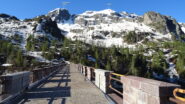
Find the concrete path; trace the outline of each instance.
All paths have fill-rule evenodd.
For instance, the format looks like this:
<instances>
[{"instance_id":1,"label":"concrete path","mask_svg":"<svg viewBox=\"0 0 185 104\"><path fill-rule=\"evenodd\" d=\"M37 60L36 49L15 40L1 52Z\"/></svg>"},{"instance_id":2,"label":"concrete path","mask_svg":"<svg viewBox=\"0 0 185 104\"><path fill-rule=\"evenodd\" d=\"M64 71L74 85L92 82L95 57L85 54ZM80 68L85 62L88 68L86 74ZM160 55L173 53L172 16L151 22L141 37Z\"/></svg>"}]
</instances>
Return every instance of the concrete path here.
<instances>
[{"instance_id":1,"label":"concrete path","mask_svg":"<svg viewBox=\"0 0 185 104\"><path fill-rule=\"evenodd\" d=\"M77 70L76 66L74 65L67 66L59 72L53 76L37 87L25 93L24 98L17 104L109 104L108 100L106 98L102 92L94 85L90 82L85 80L84 76L81 75Z\"/></svg>"}]
</instances>

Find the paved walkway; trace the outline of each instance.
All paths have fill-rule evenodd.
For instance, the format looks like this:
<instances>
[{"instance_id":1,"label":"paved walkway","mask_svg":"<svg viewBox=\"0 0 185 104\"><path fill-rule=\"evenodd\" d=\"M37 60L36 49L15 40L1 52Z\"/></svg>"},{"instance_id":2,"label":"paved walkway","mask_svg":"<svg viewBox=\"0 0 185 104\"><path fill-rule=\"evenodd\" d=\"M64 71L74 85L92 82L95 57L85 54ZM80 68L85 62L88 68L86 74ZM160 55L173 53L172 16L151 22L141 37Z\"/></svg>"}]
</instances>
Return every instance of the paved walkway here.
<instances>
[{"instance_id":1,"label":"paved walkway","mask_svg":"<svg viewBox=\"0 0 185 104\"><path fill-rule=\"evenodd\" d=\"M94 85L90 82L85 80L83 76L78 72L75 65L69 65L71 66L67 66L58 73L53 76L37 87L33 89L32 89L25 94L23 99L18 103L20 104L109 104L108 100L106 98L102 92Z\"/></svg>"}]
</instances>

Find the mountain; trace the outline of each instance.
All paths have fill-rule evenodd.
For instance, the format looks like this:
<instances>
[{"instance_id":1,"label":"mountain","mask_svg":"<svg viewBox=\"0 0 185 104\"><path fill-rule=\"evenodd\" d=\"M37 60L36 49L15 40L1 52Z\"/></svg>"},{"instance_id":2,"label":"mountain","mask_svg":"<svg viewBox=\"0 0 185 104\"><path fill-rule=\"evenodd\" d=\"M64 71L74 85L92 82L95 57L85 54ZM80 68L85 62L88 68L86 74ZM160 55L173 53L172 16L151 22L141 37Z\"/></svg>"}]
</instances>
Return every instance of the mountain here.
<instances>
[{"instance_id":1,"label":"mountain","mask_svg":"<svg viewBox=\"0 0 185 104\"><path fill-rule=\"evenodd\" d=\"M122 47L135 47L136 44L143 44L147 41L167 41L175 39L184 40L184 34L185 28L184 24L178 22L171 17L162 15L158 13L152 12L148 12L141 16L132 13L122 12L119 13L113 10L109 9L104 10L100 11L87 11L81 14L76 15L74 14L70 14L68 10L64 9L57 8L57 9L50 11L48 14L36 17L32 19L26 19L23 21L18 19L14 16L12 16L5 14L0 14L0 34L10 38L12 38L16 35L25 40L30 36L28 35L33 35L36 37L41 37L45 36L51 39L59 39L63 38L63 35L73 40L80 40L90 44L99 45L107 47L114 45ZM135 36L132 36L133 39L128 38L129 33L134 31ZM134 39L136 41L130 41Z\"/></svg>"},{"instance_id":2,"label":"mountain","mask_svg":"<svg viewBox=\"0 0 185 104\"><path fill-rule=\"evenodd\" d=\"M87 11L81 14L76 15L72 15L65 9L57 9L48 13L47 17L48 15L53 20L57 22L59 28L65 31L65 36L73 40L80 40L90 44L100 45L102 46L109 47L113 45L128 47L134 47L136 43L142 44L143 42L150 41L166 41L178 39L179 40L184 40L184 30L182 25L180 24L174 19L168 16L165 16L158 13L152 12L148 12L143 15L144 16L139 16L135 14L132 13L122 12L119 13L113 10L109 9L104 10L100 11ZM131 31L134 31L136 35L134 36L138 36L138 41L131 42L127 42L130 40L125 40L124 37L126 37Z\"/></svg>"},{"instance_id":3,"label":"mountain","mask_svg":"<svg viewBox=\"0 0 185 104\"><path fill-rule=\"evenodd\" d=\"M145 13L144 16L144 22L145 24L150 26L157 30L159 32L163 34L166 34L171 33L173 35L177 36L177 38L180 38L181 34L184 34L179 23L174 19L170 17L162 15L158 13L152 12L147 12L149 13Z\"/></svg>"},{"instance_id":4,"label":"mountain","mask_svg":"<svg viewBox=\"0 0 185 104\"><path fill-rule=\"evenodd\" d=\"M161 72L164 79L164 73L171 78L179 78L179 76L185 77L184 64L184 47L185 33L185 23L180 23L170 16L166 16L152 11L148 12L143 15L138 15L133 13L119 12L109 9L98 11L87 11L81 14L72 14L66 9L57 8L57 9L51 11L44 15L41 15L30 19L20 20L17 17L6 14L0 14L0 43L2 43L0 50L0 58L4 60L0 62L0 64L10 63L14 65L31 67L33 64L37 64L39 62L46 63L50 63L52 59L61 59L74 60L77 62L90 63L87 65L95 65L91 67L107 68L111 70L111 67L117 71L125 71L139 69L139 71L146 71L142 69L147 69L147 73L151 70L147 68L152 68L151 74L157 79L161 79ZM91 62L87 61L87 56L91 58ZM18 51L19 47L22 51ZM182 58L177 56L182 55ZM176 64L178 69L176 71ZM15 50L17 54L14 54ZM14 45L15 47L11 49Z\"/></svg>"}]
</instances>

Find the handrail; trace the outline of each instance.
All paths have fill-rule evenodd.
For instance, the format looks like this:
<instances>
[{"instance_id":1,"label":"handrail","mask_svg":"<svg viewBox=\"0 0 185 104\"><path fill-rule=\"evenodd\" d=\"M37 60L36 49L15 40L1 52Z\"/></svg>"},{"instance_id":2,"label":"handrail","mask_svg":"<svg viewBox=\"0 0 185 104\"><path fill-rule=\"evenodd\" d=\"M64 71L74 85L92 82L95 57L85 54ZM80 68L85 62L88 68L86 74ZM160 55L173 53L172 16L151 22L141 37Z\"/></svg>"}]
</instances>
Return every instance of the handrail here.
<instances>
[{"instance_id":1,"label":"handrail","mask_svg":"<svg viewBox=\"0 0 185 104\"><path fill-rule=\"evenodd\" d=\"M110 73L113 75L121 77L125 75L123 75L115 73Z\"/></svg>"},{"instance_id":2,"label":"handrail","mask_svg":"<svg viewBox=\"0 0 185 104\"><path fill-rule=\"evenodd\" d=\"M122 93L116 89L114 88L110 85L109 88L110 88L114 91L121 95L122 97Z\"/></svg>"},{"instance_id":3,"label":"handrail","mask_svg":"<svg viewBox=\"0 0 185 104\"><path fill-rule=\"evenodd\" d=\"M111 73L109 77L110 78L110 82L108 83L110 83L109 88L116 92L120 95L123 96L122 93L123 92L121 92L115 88L113 88L113 86L111 84L111 80L113 80L121 83L122 85L121 79L116 78L111 75L113 75L119 77L125 76L120 74L115 73Z\"/></svg>"},{"instance_id":4,"label":"handrail","mask_svg":"<svg viewBox=\"0 0 185 104\"><path fill-rule=\"evenodd\" d=\"M177 96L177 93L180 93L185 94L185 90L177 88L173 91L173 94L175 98L184 102L185 102L185 98Z\"/></svg>"}]
</instances>

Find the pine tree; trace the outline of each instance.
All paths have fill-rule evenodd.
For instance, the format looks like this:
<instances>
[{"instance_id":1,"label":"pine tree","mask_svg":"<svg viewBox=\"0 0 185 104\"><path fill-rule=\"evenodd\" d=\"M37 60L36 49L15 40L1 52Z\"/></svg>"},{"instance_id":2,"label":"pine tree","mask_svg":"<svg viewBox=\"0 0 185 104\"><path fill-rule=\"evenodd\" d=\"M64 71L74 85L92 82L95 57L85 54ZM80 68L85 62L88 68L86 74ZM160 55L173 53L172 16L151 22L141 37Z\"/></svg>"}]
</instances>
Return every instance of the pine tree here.
<instances>
[{"instance_id":1,"label":"pine tree","mask_svg":"<svg viewBox=\"0 0 185 104\"><path fill-rule=\"evenodd\" d=\"M28 64L28 62L25 57L23 60L23 67L26 67Z\"/></svg>"},{"instance_id":2,"label":"pine tree","mask_svg":"<svg viewBox=\"0 0 185 104\"><path fill-rule=\"evenodd\" d=\"M97 59L95 63L95 68L99 68L99 63L98 65Z\"/></svg>"},{"instance_id":3,"label":"pine tree","mask_svg":"<svg viewBox=\"0 0 185 104\"><path fill-rule=\"evenodd\" d=\"M7 63L15 64L14 57L15 59L15 52L13 50L9 55L7 59Z\"/></svg>"},{"instance_id":4,"label":"pine tree","mask_svg":"<svg viewBox=\"0 0 185 104\"><path fill-rule=\"evenodd\" d=\"M46 52L48 49L49 43L48 42L44 42L44 44L42 46L42 52Z\"/></svg>"},{"instance_id":5,"label":"pine tree","mask_svg":"<svg viewBox=\"0 0 185 104\"><path fill-rule=\"evenodd\" d=\"M32 45L32 44L29 40L26 45L26 49L27 51L31 51Z\"/></svg>"},{"instance_id":6,"label":"pine tree","mask_svg":"<svg viewBox=\"0 0 185 104\"><path fill-rule=\"evenodd\" d=\"M136 62L136 56L134 56L136 55L132 56L131 64L130 65L129 74L133 75L137 75L137 70L135 66Z\"/></svg>"},{"instance_id":7,"label":"pine tree","mask_svg":"<svg viewBox=\"0 0 185 104\"><path fill-rule=\"evenodd\" d=\"M111 70L111 65L109 61L107 61L106 68L106 70Z\"/></svg>"},{"instance_id":8,"label":"pine tree","mask_svg":"<svg viewBox=\"0 0 185 104\"><path fill-rule=\"evenodd\" d=\"M32 51L35 51L35 45L36 44L32 43L31 48Z\"/></svg>"},{"instance_id":9,"label":"pine tree","mask_svg":"<svg viewBox=\"0 0 185 104\"><path fill-rule=\"evenodd\" d=\"M22 66L23 64L23 58L21 50L18 50L17 55L15 60L16 64L16 66Z\"/></svg>"},{"instance_id":10,"label":"pine tree","mask_svg":"<svg viewBox=\"0 0 185 104\"><path fill-rule=\"evenodd\" d=\"M152 63L151 67L153 70L154 71L157 73L162 74L164 74L163 66L161 65L161 61L159 60L161 60L159 56L157 55L159 54L154 54L152 58Z\"/></svg>"},{"instance_id":11,"label":"pine tree","mask_svg":"<svg viewBox=\"0 0 185 104\"><path fill-rule=\"evenodd\" d=\"M180 58L180 54L178 58L177 57L177 62L176 67L178 72L180 73L184 71L185 71L185 67L183 66L185 66L185 62L183 58L181 56Z\"/></svg>"}]
</instances>

